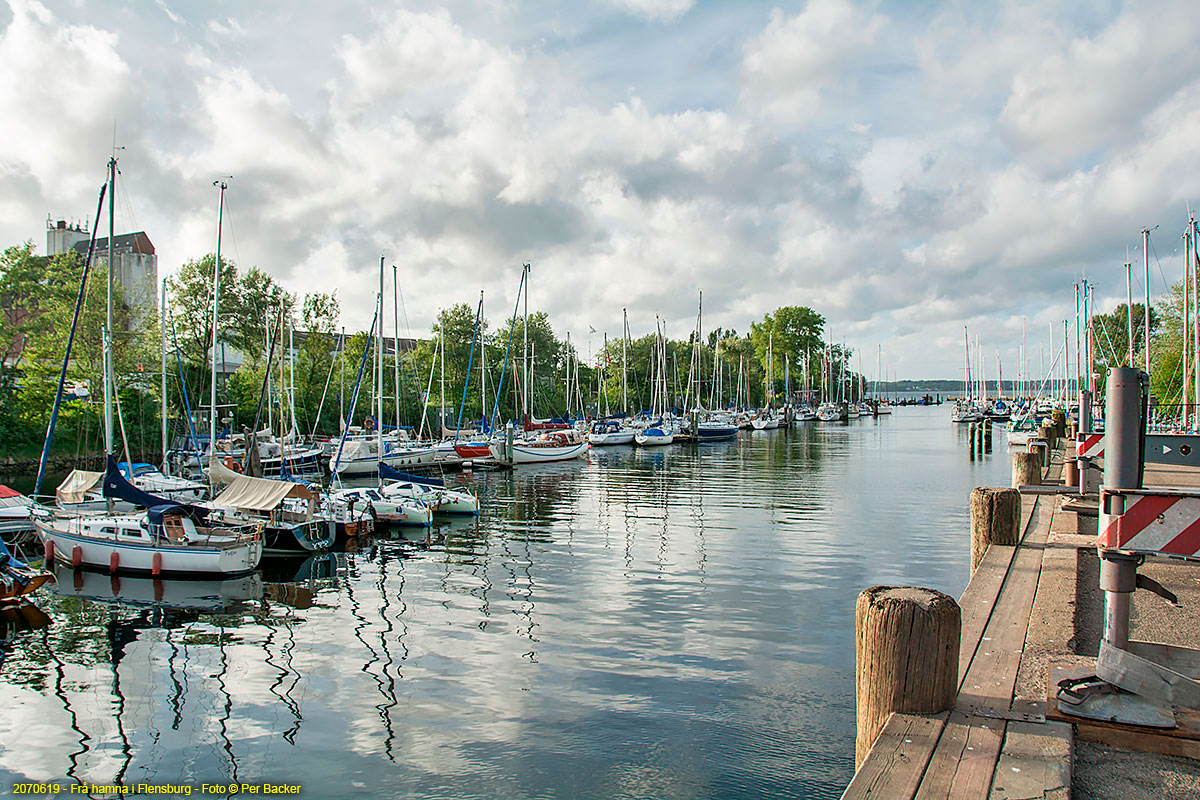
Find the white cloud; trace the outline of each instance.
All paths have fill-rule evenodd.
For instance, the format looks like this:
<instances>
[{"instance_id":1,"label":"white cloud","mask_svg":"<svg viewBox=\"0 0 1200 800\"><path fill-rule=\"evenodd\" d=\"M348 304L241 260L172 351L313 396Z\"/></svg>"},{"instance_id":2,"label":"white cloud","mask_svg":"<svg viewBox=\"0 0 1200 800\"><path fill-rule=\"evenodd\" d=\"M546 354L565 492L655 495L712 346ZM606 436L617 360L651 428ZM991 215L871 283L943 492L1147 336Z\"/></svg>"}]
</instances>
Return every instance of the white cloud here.
<instances>
[{"instance_id":1,"label":"white cloud","mask_svg":"<svg viewBox=\"0 0 1200 800\"><path fill-rule=\"evenodd\" d=\"M559 330L616 329L625 306L637 331L650 327L656 310L681 334L693 319L695 290L705 290L706 323L739 329L781 303L809 304L829 317L834 336L896 338L893 362L924 375L953 374L958 352L941 353L927 343L953 339L960 320L1011 339L1013 317L1037 317L1083 268L1103 283L1143 224L1164 223L1200 194L1200 71L1186 39L1197 11L1153 5L1113 13L1012 3L990 8L953 0L925 15L838 0L814 0L794 14L776 11L760 21L701 3L660 4L640 16L673 24L664 30L607 11L589 14L566 4L553 15L503 3L365 12L315 5L258 39L264 18L191 15L171 20L157 7L108 27L99 13L80 25L37 3L13 0L11 21L0 32L0 111L8 122L0 167L0 226L7 244L38 236L46 211L75 218L92 211L117 116L126 186L167 272L212 248L216 176L231 173L229 254L270 271L294 291L338 289L348 328L368 325L379 255L398 265L414 331L423 333L436 309L486 292L489 315L507 314L521 260L535 263L533 297ZM599 38L610 55L638 35L655 42L654 59L596 62L579 55L580 43ZM706 71L702 101L676 77L696 67Z\"/></svg>"},{"instance_id":2,"label":"white cloud","mask_svg":"<svg viewBox=\"0 0 1200 800\"><path fill-rule=\"evenodd\" d=\"M1069 166L1080 157L1114 144L1127 143L1138 130L1136 121L1200 75L1200 50L1196 46L1196 31L1200 29L1200 4L1152 3L1147 7L1126 10L1096 35L1077 35L1061 46L1022 65L1013 78L1011 93L998 121L1001 129L1027 156L1054 169Z\"/></svg>"},{"instance_id":3,"label":"white cloud","mask_svg":"<svg viewBox=\"0 0 1200 800\"><path fill-rule=\"evenodd\" d=\"M103 181L104 170L102 157L112 142L114 123L134 118L135 88L131 70L120 54L117 34L89 25L77 25L58 20L43 4L26 0L12 0L12 20L0 36L0 118L4 118L4 147L0 155L0 167L6 175L30 175L43 192L67 195L76 201L91 194Z\"/></svg>"},{"instance_id":4,"label":"white cloud","mask_svg":"<svg viewBox=\"0 0 1200 800\"><path fill-rule=\"evenodd\" d=\"M800 14L788 16L780 9L773 10L767 27L746 44L742 64L742 102L749 110L792 121L802 121L819 111L828 92L835 87L845 87L849 82L847 73L871 47L886 24L884 16L865 13L847 0L811 0Z\"/></svg>"},{"instance_id":5,"label":"white cloud","mask_svg":"<svg viewBox=\"0 0 1200 800\"><path fill-rule=\"evenodd\" d=\"M634 15L651 21L662 22L674 21L691 9L694 4L694 0L606 0L610 5Z\"/></svg>"}]
</instances>

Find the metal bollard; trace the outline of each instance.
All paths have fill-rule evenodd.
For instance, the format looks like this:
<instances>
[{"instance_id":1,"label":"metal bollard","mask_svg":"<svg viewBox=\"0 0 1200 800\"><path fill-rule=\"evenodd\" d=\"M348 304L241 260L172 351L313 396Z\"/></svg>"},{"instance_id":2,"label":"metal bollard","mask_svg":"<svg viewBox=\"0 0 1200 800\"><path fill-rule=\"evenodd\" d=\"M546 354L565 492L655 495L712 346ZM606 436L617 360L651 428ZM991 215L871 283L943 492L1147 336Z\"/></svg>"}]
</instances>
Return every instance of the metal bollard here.
<instances>
[{"instance_id":1,"label":"metal bollard","mask_svg":"<svg viewBox=\"0 0 1200 800\"><path fill-rule=\"evenodd\" d=\"M1145 389L1149 380L1146 374L1133 368L1117 367L1109 370L1105 413L1104 486L1114 488L1142 488L1144 467L1144 429ZM1128 647L1131 596L1136 584L1138 558L1102 549L1101 556L1100 587L1105 597L1104 641L1123 650ZM1108 499L1112 507L1104 510L1112 514L1124 513L1124 498L1118 496Z\"/></svg>"}]
</instances>

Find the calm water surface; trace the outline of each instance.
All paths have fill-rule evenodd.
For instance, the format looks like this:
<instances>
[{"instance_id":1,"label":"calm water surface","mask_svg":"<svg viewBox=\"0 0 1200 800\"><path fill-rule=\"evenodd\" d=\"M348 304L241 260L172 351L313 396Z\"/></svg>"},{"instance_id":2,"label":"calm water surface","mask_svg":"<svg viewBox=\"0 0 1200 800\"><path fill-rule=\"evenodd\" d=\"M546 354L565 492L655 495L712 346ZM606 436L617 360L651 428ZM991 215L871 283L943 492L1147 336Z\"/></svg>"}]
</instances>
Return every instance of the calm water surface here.
<instances>
[{"instance_id":1,"label":"calm water surface","mask_svg":"<svg viewBox=\"0 0 1200 800\"><path fill-rule=\"evenodd\" d=\"M743 432L736 442L695 447L595 450L589 461L452 477L482 494L483 515L361 542L356 550L303 561L269 559L261 575L220 583L159 582L62 571L58 590L37 599L51 623L28 631L10 623L0 650L0 780L111 783L292 782L308 797L653 798L837 797L854 771L854 602L858 590L875 583L912 583L960 594L969 576L968 494L976 485L1007 485L1011 465L998 436L996 454L969 460L963 431L950 425L946 408L900 408L890 417L772 432Z\"/></svg>"}]
</instances>

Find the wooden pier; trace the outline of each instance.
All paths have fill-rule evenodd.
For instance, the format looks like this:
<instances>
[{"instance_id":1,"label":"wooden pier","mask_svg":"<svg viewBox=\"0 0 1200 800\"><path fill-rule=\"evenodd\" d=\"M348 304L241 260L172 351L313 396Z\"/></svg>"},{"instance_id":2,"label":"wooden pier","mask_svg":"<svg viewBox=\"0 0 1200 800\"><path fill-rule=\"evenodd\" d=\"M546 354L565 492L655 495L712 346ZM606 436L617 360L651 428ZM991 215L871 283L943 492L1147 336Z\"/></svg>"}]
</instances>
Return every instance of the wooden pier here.
<instances>
[{"instance_id":1,"label":"wooden pier","mask_svg":"<svg viewBox=\"0 0 1200 800\"><path fill-rule=\"evenodd\" d=\"M1070 798L1074 782L1112 787L1112 793L1084 796L1200 797L1200 761L1169 756L1200 758L1200 741L1188 738L1185 713L1178 731L1168 737L1111 726L1064 721L1053 700L1058 677L1072 669L1094 671L1102 613L1096 581L1096 517L1064 507L1061 449L1041 476L1043 486L1026 488L1020 495L1019 541L1014 545L991 543L959 600L962 621L958 652L958 693L951 707L934 714L891 713L860 764L843 798ZM1167 631L1158 632L1158 640L1194 647L1200 645L1200 605L1172 609ZM1106 765L1106 757L1086 759L1087 776L1072 774L1078 748L1095 744L1167 754L1134 753L1113 762L1146 775L1120 774L1122 767ZM1146 485L1200 486L1200 469L1147 468ZM1190 565L1166 578L1200 602L1200 567ZM1164 601L1143 591L1135 601L1135 625L1149 624Z\"/></svg>"}]
</instances>

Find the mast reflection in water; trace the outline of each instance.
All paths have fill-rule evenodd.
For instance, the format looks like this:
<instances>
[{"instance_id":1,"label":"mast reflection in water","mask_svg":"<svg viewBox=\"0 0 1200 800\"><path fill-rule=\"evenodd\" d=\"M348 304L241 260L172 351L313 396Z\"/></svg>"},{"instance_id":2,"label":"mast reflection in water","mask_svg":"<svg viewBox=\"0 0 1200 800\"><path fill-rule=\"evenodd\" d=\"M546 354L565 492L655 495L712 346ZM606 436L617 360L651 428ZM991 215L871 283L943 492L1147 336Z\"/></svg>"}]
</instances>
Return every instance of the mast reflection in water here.
<instances>
[{"instance_id":1,"label":"mast reflection in water","mask_svg":"<svg viewBox=\"0 0 1200 800\"><path fill-rule=\"evenodd\" d=\"M904 408L887 418L740 434L738 440L699 447L595 450L588 460L450 477L481 494L483 513L422 529L399 529L351 543L351 551L302 560L268 560L259 576L220 582L172 582L60 571L58 588L36 598L50 625L7 625L0 647L0 780L111 783L300 782L306 796L461 797L837 797L853 772L853 611L856 592L873 583L920 584L959 594L968 579L967 498L971 487L1007 481L1007 455L1001 450L970 462L938 408Z\"/></svg>"}]
</instances>

